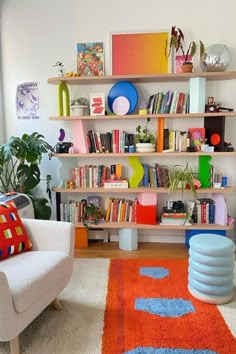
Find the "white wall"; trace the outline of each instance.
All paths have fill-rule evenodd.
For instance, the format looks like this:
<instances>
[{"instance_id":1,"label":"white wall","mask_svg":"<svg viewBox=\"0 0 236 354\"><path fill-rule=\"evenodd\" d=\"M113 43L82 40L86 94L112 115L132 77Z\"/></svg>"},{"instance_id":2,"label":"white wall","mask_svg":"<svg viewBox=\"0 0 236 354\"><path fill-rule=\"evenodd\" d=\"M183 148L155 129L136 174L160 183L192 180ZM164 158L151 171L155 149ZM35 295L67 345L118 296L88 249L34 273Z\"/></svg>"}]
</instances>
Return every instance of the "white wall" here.
<instances>
[{"instance_id":1,"label":"white wall","mask_svg":"<svg viewBox=\"0 0 236 354\"><path fill-rule=\"evenodd\" d=\"M186 40L202 40L206 46L216 43L226 43L233 57L229 70L236 70L236 51L234 35L236 5L232 0L208 2L201 0L193 2L188 0L163 2L159 0L147 0L143 2L135 0L105 0L101 1L55 0L42 1L34 0L1 0L1 31L3 74L4 99L7 136L20 135L24 132L40 131L52 145L56 144L59 134L59 128L65 125L47 120L50 115L56 115L57 110L56 101L56 87L47 84L48 77L56 76L56 72L52 66L58 59L64 63L68 71L76 71L76 42L84 42L101 41L105 43L105 60L106 73L109 74L109 32L116 31L130 31L170 29L172 25L177 25L183 30L186 36ZM16 86L29 81L38 81L40 85L40 121L23 123L16 120L15 103ZM212 92L218 100L222 100L226 106L236 107L235 82L209 84L208 89L209 96ZM43 162L43 173L53 174L54 184L58 182L58 162L55 158L50 162L45 158ZM236 147L235 129L236 125L233 120L228 118L226 128L226 141L231 141ZM65 127L68 139L72 138L67 124ZM232 181L236 184L236 175ZM150 90L146 86L143 90ZM231 204L231 209L235 207Z\"/></svg>"}]
</instances>

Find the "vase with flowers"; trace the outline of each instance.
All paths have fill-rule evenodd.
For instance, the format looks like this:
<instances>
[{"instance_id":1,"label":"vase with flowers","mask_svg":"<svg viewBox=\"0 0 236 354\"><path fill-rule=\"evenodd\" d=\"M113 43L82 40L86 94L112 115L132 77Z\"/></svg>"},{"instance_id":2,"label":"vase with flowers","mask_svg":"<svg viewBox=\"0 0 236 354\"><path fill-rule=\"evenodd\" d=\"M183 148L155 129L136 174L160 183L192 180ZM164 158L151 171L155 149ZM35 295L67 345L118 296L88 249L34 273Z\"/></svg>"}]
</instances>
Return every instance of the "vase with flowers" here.
<instances>
[{"instance_id":1,"label":"vase with flowers","mask_svg":"<svg viewBox=\"0 0 236 354\"><path fill-rule=\"evenodd\" d=\"M171 35L169 47L169 56L174 47L175 53L177 53L179 49L182 53L184 61L183 60L182 68L182 72L192 72L193 68L193 65L192 60L197 51L197 45L196 41L191 41L187 47L187 49L185 49L183 44L184 40L184 34L182 30L178 27L176 26L172 26L171 31ZM200 39L199 43L200 47L200 58L202 57L205 51L205 47L202 41Z\"/></svg>"}]
</instances>

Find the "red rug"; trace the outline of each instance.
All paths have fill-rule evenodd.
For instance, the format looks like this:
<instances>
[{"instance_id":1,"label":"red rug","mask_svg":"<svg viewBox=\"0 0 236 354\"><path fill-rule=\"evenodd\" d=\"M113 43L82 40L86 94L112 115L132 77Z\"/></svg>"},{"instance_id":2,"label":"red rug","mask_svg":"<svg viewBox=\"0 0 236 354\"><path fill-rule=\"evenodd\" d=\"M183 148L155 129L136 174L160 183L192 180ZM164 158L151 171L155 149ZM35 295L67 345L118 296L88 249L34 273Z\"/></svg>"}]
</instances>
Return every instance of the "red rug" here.
<instances>
[{"instance_id":1,"label":"red rug","mask_svg":"<svg viewBox=\"0 0 236 354\"><path fill-rule=\"evenodd\" d=\"M230 331L216 305L212 305L201 302L190 295L187 288L188 264L187 260L143 259L113 259L110 263L108 289L104 321L104 328L102 348L103 354L198 354L236 354L236 340Z\"/></svg>"}]
</instances>

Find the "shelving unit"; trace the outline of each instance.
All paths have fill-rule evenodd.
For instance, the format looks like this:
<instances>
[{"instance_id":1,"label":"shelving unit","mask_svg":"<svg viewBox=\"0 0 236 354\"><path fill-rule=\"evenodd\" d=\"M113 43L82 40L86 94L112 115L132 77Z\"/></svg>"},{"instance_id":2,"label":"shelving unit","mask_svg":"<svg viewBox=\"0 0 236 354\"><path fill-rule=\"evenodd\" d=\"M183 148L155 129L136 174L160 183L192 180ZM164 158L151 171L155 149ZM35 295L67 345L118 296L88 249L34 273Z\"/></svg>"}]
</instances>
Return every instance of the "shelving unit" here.
<instances>
[{"instance_id":1,"label":"shelving unit","mask_svg":"<svg viewBox=\"0 0 236 354\"><path fill-rule=\"evenodd\" d=\"M113 84L122 80L126 80L135 84L138 83L164 83L185 82L192 78L204 78L208 81L215 81L236 80L236 71L228 72L203 72L179 74L136 75L103 76L104 77L58 77L48 78L48 84L57 85L61 82L65 82L68 85L90 85ZM198 156L210 155L216 157L236 156L236 152L196 152L192 153L186 152L170 152L166 153L162 152L142 153L87 153L59 154L53 153L52 156L62 159L75 158L104 159L113 157L126 158L130 156L145 157L155 158L156 157L162 157L168 160L168 157L186 157L190 158ZM235 225L229 225L223 226L215 224L198 224L178 226L174 225L151 225L127 223L108 222L108 223L90 226L91 228L114 229L150 229L159 230L176 229L189 230L194 229L204 230L208 229L215 230L232 230ZM125 194L134 193L151 192L165 194L169 193L168 188L130 188L126 189L102 188L81 188L69 189L53 187L53 191L56 193L57 209L57 217L60 212L59 206L62 193L76 193L80 194L93 193L106 195L120 193ZM53 121L65 121L69 122L84 121L88 121L123 120L145 119L145 116L141 116L137 114L131 114L129 115L79 116L75 117L67 116L60 117L55 115L48 118ZM213 113L198 113L176 114L147 114L152 119L156 119L157 123L159 119L186 119L190 118L219 117L236 118L236 112L215 112ZM202 194L227 193L236 193L236 187L228 187L224 189L212 188L207 188L199 189L197 193ZM83 224L77 224L76 227L83 227Z\"/></svg>"}]
</instances>

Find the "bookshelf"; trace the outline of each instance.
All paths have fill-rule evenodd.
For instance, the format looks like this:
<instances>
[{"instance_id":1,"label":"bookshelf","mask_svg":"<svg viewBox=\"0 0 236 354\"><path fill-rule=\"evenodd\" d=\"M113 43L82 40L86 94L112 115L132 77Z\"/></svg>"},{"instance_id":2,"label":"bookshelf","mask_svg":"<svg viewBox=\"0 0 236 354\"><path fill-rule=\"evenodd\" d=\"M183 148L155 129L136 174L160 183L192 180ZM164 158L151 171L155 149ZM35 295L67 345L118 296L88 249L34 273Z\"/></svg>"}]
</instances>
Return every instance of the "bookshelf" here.
<instances>
[{"instance_id":1,"label":"bookshelf","mask_svg":"<svg viewBox=\"0 0 236 354\"><path fill-rule=\"evenodd\" d=\"M187 82L192 78L204 78L208 81L215 81L236 80L236 71L230 71L228 72L204 72L177 74L138 75L125 75L113 76L91 77L54 77L48 79L48 84L57 85L61 82L65 82L68 85L75 85L79 86L86 85L93 87L99 85L113 84L122 80L126 80L135 84L164 83L178 83ZM127 159L130 156L155 159L161 157L167 161L170 157L178 159L180 157L191 159L201 156L224 157L232 157L236 156L236 152L196 152L192 153L186 152L170 152L166 153L159 151L150 153L95 153L51 154L60 160L62 165L64 160L75 158L75 159L86 158L90 161L95 160L104 161L111 158ZM91 193L101 194L108 198L110 194L122 193L123 195L143 193L147 191L147 187L117 189L103 188L78 188L68 189L55 186L52 190L56 193L57 215L58 221L60 218L60 206L62 194L71 193L73 194L84 195ZM118 121L144 119L146 118L137 114L127 115L73 116L50 116L48 120L55 121L63 121L72 123L78 121L90 121L94 122L99 121L114 120ZM147 114L151 119L156 120L158 127L158 121L162 119L183 119L211 117L220 117L224 116L228 119L232 119L236 117L236 112L212 112L214 113L158 114ZM157 230L176 229L176 225L162 225L158 224L154 225L130 223L124 222L107 222L104 224L90 226L91 228L114 229L152 229ZM234 225L201 224L195 224L191 225L177 225L178 229L187 230L195 229L202 230L230 230L234 229ZM203 188L198 190L196 194L212 194L216 193L225 194L231 194L236 192L236 187L229 186L223 189L215 188ZM155 188L148 187L148 192L152 192L170 197L168 189L159 187ZM77 224L76 227L83 227L83 224Z\"/></svg>"}]
</instances>

